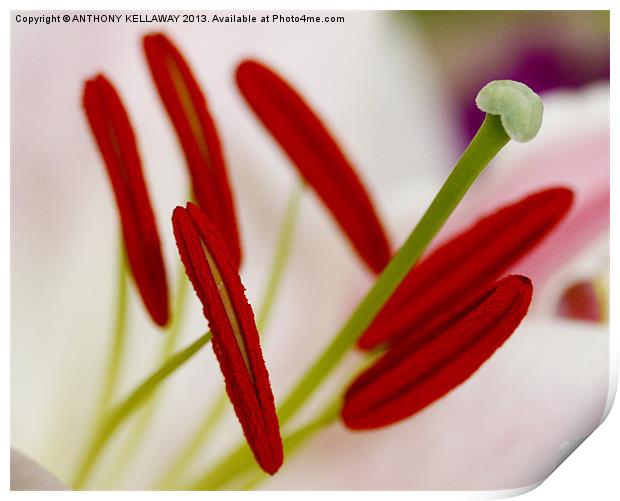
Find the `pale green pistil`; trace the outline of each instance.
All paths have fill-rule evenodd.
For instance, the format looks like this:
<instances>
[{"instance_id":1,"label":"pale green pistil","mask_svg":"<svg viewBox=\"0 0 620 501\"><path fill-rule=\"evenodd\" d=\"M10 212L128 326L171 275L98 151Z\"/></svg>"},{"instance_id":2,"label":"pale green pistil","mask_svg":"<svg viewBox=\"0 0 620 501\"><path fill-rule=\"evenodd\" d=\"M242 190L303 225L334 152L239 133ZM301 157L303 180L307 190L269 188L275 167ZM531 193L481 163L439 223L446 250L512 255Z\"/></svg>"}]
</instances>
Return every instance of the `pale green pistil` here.
<instances>
[{"instance_id":1,"label":"pale green pistil","mask_svg":"<svg viewBox=\"0 0 620 501\"><path fill-rule=\"evenodd\" d=\"M502 125L510 138L518 142L528 142L536 136L542 124L543 104L539 96L523 83L510 80L497 80L489 83L482 88L476 98L476 106L488 114L500 116Z\"/></svg>"}]
</instances>

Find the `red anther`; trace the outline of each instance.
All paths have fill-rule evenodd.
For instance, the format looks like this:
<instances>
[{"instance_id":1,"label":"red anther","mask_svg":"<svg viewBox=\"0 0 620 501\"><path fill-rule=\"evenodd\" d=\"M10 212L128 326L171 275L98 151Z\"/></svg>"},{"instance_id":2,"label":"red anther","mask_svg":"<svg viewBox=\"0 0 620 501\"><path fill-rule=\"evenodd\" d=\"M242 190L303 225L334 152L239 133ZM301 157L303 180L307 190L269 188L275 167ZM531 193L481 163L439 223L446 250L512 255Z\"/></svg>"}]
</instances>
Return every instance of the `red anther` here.
<instances>
[{"instance_id":1,"label":"red anther","mask_svg":"<svg viewBox=\"0 0 620 501\"><path fill-rule=\"evenodd\" d=\"M455 308L461 308L464 297L474 297L486 289L515 263L540 242L564 217L572 204L573 194L569 189L556 187L537 192L480 219L471 227L437 248L412 269L358 341L358 346L363 349L372 349L382 344L390 344L406 337L422 337L449 318Z\"/></svg>"},{"instance_id":2,"label":"red anther","mask_svg":"<svg viewBox=\"0 0 620 501\"><path fill-rule=\"evenodd\" d=\"M532 286L530 280L524 276L511 275L499 281L495 285L453 318L452 322L420 346L403 343L396 344L372 366L361 374L347 390L341 416L345 424L352 429L370 429L386 426L409 417L435 401L468 379L513 333L527 312L532 296Z\"/></svg>"},{"instance_id":3,"label":"red anther","mask_svg":"<svg viewBox=\"0 0 620 501\"><path fill-rule=\"evenodd\" d=\"M297 92L286 82L269 68L255 61L243 61L237 69L236 76L239 89L254 112L288 155L303 177L321 199L342 229L359 255L375 273L379 273L389 261L391 256L388 240L368 193L355 171L325 126Z\"/></svg>"},{"instance_id":4,"label":"red anther","mask_svg":"<svg viewBox=\"0 0 620 501\"><path fill-rule=\"evenodd\" d=\"M261 467L269 474L276 473L283 461L283 449L273 396L266 367L263 358L253 312L248 302L233 259L215 227L198 206L188 202L187 208L178 207L174 210L172 219L174 232L179 252L189 278L201 302L212 333L212 345L225 379L227 392L244 432L247 441Z\"/></svg>"},{"instance_id":5,"label":"red anther","mask_svg":"<svg viewBox=\"0 0 620 501\"><path fill-rule=\"evenodd\" d=\"M222 149L214 121L208 110L205 97L192 73L190 68L180 52L164 34L152 34L144 37L143 42L144 49L150 70L161 99L174 126L188 165L193 191L197 202L217 228L228 247L237 269L241 261L241 249L233 199L225 165Z\"/></svg>"},{"instance_id":6,"label":"red anther","mask_svg":"<svg viewBox=\"0 0 620 501\"><path fill-rule=\"evenodd\" d=\"M126 111L117 92L109 81L101 74L84 83L83 106L92 131L104 161L117 203L128 260L137 288L150 315L156 324L163 326L167 323L169 316L167 283L159 236L144 177L133 130Z\"/></svg>"}]
</instances>

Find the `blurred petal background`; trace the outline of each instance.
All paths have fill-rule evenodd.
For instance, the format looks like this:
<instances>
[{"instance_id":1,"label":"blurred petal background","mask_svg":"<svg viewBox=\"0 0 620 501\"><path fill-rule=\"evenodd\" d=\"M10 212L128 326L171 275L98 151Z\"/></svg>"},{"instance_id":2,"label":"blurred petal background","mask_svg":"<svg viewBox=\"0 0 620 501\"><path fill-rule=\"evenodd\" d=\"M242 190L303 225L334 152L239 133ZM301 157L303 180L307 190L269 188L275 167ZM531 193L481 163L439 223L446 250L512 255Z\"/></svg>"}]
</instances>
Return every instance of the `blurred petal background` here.
<instances>
[{"instance_id":1,"label":"blurred petal background","mask_svg":"<svg viewBox=\"0 0 620 501\"><path fill-rule=\"evenodd\" d=\"M280 217L296 177L287 159L246 108L233 83L234 67L243 57L257 57L288 77L326 121L367 184L395 243L400 244L425 209L482 117L473 108L474 95L485 82L498 78L520 79L542 94L546 108L541 136L526 145L510 144L477 182L448 223L438 241L494 207L545 186L560 184L575 190L575 207L554 234L513 270L532 277L536 293L532 311L515 335L468 382L409 420L373 433L351 433L338 423L319 435L263 487L275 489L502 489L539 482L555 468L562 442L589 435L602 417L608 386L607 290L609 263L609 16L599 12L343 12L343 24L177 24L12 24L11 93L12 106L11 225L11 443L67 483L90 428L112 331L118 233L116 210L103 167L79 105L83 81L101 70L117 85L133 122L162 239L171 284L179 268L169 220L173 207L185 201L187 178L182 154L148 73L140 44L143 34L164 30L184 52L205 92L221 136L239 214L244 260L242 276L251 304L259 303ZM264 346L276 398L281 397L332 336L372 281L316 198L306 194L291 259ZM166 385L164 401L135 462L117 487L148 488L191 432L222 384L211 349L203 350ZM122 395L154 368L164 334L152 327L132 287L128 362L123 368ZM239 437L238 424L231 415L193 467L198 473ZM184 342L195 339L207 326L193 295L183 331ZM112 461L129 427L124 427L104 455L100 474Z\"/></svg>"}]
</instances>

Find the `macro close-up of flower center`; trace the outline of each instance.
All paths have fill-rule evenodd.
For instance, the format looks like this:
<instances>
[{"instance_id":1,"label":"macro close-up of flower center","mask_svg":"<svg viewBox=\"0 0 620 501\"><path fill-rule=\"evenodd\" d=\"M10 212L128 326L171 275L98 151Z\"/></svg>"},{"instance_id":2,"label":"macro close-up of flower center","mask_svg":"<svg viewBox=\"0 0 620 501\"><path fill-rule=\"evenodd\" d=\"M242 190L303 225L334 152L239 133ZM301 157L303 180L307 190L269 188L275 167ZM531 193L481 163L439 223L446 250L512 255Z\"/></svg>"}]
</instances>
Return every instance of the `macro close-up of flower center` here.
<instances>
[{"instance_id":1,"label":"macro close-up of flower center","mask_svg":"<svg viewBox=\"0 0 620 501\"><path fill-rule=\"evenodd\" d=\"M40 125L13 117L12 204L11 488L15 490L249 490L490 490L523 488L539 484L556 469L562 444L591 434L608 410L609 222L609 17L603 13L517 12L382 12L315 13L322 22L297 24L259 13L254 24L200 12L185 32L174 19L123 24L124 14L107 14L108 24L73 23L57 34L47 25L35 34L16 21L11 50L43 60L51 50L61 54L62 78L50 63L35 68L27 57L14 64L12 106L41 109Z\"/></svg>"}]
</instances>

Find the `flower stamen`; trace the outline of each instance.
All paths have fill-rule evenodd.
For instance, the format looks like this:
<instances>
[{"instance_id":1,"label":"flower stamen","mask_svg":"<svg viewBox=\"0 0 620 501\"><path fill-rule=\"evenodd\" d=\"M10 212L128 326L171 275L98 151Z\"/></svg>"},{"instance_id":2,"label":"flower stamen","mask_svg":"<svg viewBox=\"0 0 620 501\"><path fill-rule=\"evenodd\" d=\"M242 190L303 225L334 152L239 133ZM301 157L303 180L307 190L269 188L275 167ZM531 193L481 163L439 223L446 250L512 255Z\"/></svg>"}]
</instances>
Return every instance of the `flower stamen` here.
<instances>
[{"instance_id":1,"label":"flower stamen","mask_svg":"<svg viewBox=\"0 0 620 501\"><path fill-rule=\"evenodd\" d=\"M370 429L389 425L412 415L438 399L469 378L513 333L527 312L532 296L532 286L530 280L523 276L511 275L497 282L493 287L467 306L453 321L421 346L405 342L395 345L372 366L361 374L347 390L341 416L347 426L353 429Z\"/></svg>"},{"instance_id":2,"label":"flower stamen","mask_svg":"<svg viewBox=\"0 0 620 501\"><path fill-rule=\"evenodd\" d=\"M167 282L159 236L143 173L134 133L126 111L117 92L110 82L101 74L84 83L83 106L92 131L104 161L117 203L127 255L134 279L143 301L150 315L156 324L164 326L169 320Z\"/></svg>"},{"instance_id":3,"label":"flower stamen","mask_svg":"<svg viewBox=\"0 0 620 501\"><path fill-rule=\"evenodd\" d=\"M179 252L189 278L203 306L203 310L213 334L212 344L226 383L226 389L242 427L248 443L261 467L271 475L278 470L283 460L282 444L269 377L263 358L253 313L244 293L244 289L229 252L214 226L198 206L188 202L187 208L177 207L173 214L173 228Z\"/></svg>"},{"instance_id":4,"label":"flower stamen","mask_svg":"<svg viewBox=\"0 0 620 501\"><path fill-rule=\"evenodd\" d=\"M412 336L421 338L451 316L455 305L459 307L463 297L480 293L510 267L537 245L562 219L570 208L573 198L572 191L566 188L550 188L530 195L481 218L469 228L438 247L412 269L393 295L358 341L358 346L363 349L373 349L382 344L395 342L400 338Z\"/></svg>"},{"instance_id":5,"label":"flower stamen","mask_svg":"<svg viewBox=\"0 0 620 501\"><path fill-rule=\"evenodd\" d=\"M164 34L152 34L144 37L143 44L150 70L161 99L173 124L186 159L190 174L194 193L197 202L217 228L228 247L238 269L241 261L241 248L235 210L221 145L214 121L209 112L205 97L190 68L180 52Z\"/></svg>"},{"instance_id":6,"label":"flower stamen","mask_svg":"<svg viewBox=\"0 0 620 501\"><path fill-rule=\"evenodd\" d=\"M391 258L391 254L388 239L368 193L358 175L324 124L293 87L269 68L261 63L247 60L238 65L236 76L238 87L251 108L287 154L301 175L322 200L350 241L355 250L373 272L380 273Z\"/></svg>"}]
</instances>

